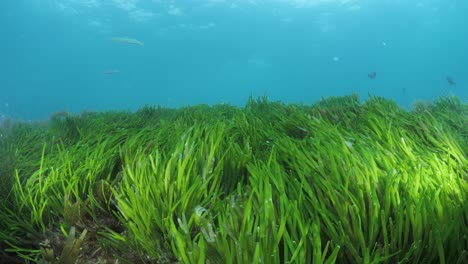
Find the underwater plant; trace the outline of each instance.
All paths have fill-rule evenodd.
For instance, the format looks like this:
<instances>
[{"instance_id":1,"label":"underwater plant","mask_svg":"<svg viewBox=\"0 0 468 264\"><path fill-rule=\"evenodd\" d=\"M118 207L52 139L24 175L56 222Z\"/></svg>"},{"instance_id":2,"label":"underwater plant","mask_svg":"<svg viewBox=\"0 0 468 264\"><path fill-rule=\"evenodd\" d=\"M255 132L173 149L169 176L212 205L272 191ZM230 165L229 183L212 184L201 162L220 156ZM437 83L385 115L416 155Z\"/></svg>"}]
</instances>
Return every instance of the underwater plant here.
<instances>
[{"instance_id":1,"label":"underwater plant","mask_svg":"<svg viewBox=\"0 0 468 264\"><path fill-rule=\"evenodd\" d=\"M286 104L262 98L250 98L243 109L227 105L203 105L173 109L147 106L134 113L120 112L69 114L53 117L48 124L30 124L16 123L7 128L0 128L0 153L0 178L4 192L0 196L0 258L12 262L20 260L47 263L372 263L464 263L468 261L468 124L467 104L454 97L441 98L407 111L392 101L378 97L371 97L361 103L356 95L325 98L313 105Z\"/></svg>"}]
</instances>

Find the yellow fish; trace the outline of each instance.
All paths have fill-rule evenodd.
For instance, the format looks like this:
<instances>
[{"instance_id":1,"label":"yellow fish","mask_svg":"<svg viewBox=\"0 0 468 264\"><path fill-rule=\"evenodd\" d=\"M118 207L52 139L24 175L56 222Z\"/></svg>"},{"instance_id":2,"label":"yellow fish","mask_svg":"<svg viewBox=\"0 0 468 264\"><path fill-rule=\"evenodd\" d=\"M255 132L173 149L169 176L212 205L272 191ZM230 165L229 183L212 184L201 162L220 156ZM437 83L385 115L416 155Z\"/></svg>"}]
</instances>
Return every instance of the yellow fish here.
<instances>
[{"instance_id":1,"label":"yellow fish","mask_svg":"<svg viewBox=\"0 0 468 264\"><path fill-rule=\"evenodd\" d=\"M140 41L136 39L125 37L115 37L111 39L111 40L115 42L131 44L142 46L144 46L144 42Z\"/></svg>"}]
</instances>

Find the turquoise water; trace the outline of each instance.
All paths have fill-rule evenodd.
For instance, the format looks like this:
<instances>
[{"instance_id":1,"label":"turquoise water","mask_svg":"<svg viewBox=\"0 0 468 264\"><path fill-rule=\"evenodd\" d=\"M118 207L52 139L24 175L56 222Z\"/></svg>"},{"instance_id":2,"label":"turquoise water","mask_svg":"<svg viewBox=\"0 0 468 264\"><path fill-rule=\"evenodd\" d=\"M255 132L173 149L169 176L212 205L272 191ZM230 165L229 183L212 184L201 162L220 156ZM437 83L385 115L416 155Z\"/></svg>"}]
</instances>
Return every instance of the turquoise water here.
<instances>
[{"instance_id":1,"label":"turquoise water","mask_svg":"<svg viewBox=\"0 0 468 264\"><path fill-rule=\"evenodd\" d=\"M364 99L370 94L393 99L403 106L410 106L417 99L430 100L440 96L454 94L466 100L468 93L468 28L467 24L468 1L464 0L308 0L237 1L219 0L167 1L161 0L0 0L0 88L0 118L42 119L57 111L99 111L115 109L136 109L147 104L176 107L182 105L226 103L243 105L249 96L267 96L273 100L288 102L312 103L324 96L346 95L357 92ZM113 41L115 37L125 37L142 42L145 46ZM456 84L451 84L446 80L449 75ZM376 71L375 80L367 76Z\"/></svg>"}]
</instances>

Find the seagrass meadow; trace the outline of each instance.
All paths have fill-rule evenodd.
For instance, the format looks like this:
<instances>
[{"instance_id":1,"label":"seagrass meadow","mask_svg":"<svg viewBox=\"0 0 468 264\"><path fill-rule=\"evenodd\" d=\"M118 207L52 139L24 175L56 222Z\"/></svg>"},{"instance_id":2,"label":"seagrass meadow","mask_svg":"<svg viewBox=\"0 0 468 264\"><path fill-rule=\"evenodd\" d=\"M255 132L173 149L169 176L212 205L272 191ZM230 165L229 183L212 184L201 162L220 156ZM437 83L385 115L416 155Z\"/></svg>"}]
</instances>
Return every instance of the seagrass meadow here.
<instances>
[{"instance_id":1,"label":"seagrass meadow","mask_svg":"<svg viewBox=\"0 0 468 264\"><path fill-rule=\"evenodd\" d=\"M443 97L431 102L415 104L411 110L405 110L392 101L376 96L361 102L356 95L323 99L313 105L291 104L270 101L266 98L250 98L244 108L223 104L211 106L201 105L173 109L147 106L135 112L114 112L70 114L59 112L43 123L4 122L0 129L0 259L6 263L330 263L468 263L468 105L455 97Z\"/></svg>"}]
</instances>

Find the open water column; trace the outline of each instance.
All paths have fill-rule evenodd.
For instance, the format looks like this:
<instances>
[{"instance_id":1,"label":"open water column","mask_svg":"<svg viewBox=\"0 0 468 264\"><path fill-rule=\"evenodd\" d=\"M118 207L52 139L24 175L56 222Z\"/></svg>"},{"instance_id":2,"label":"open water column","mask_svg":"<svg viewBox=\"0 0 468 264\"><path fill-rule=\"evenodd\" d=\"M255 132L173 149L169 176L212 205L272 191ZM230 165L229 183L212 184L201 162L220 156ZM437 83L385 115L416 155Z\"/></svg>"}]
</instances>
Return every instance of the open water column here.
<instances>
[{"instance_id":1,"label":"open water column","mask_svg":"<svg viewBox=\"0 0 468 264\"><path fill-rule=\"evenodd\" d=\"M465 25L468 2L435 0L379 1L355 0L199 0L195 1L129 0L21 0L0 2L0 92L0 263L375 263L468 263L468 108L467 99L468 29Z\"/></svg>"}]
</instances>

